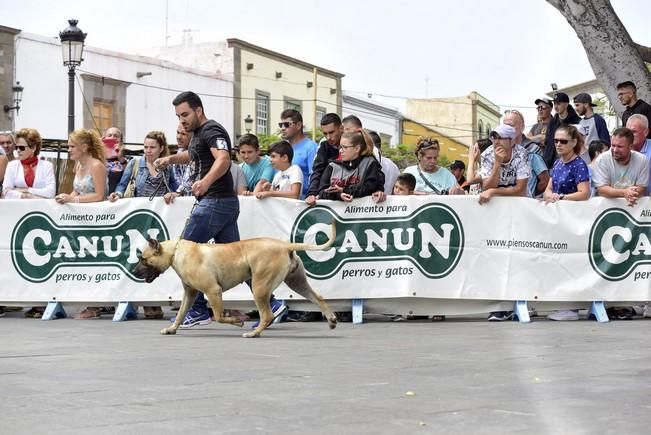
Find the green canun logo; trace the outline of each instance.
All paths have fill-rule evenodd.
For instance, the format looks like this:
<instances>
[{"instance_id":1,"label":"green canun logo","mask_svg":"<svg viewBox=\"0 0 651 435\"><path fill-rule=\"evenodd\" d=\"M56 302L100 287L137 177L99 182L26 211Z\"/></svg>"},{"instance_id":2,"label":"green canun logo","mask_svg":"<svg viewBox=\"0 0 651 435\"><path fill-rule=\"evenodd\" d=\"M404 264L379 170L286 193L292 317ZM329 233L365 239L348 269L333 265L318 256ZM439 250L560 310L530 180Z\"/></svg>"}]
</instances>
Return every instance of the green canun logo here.
<instances>
[{"instance_id":1,"label":"green canun logo","mask_svg":"<svg viewBox=\"0 0 651 435\"><path fill-rule=\"evenodd\" d=\"M346 263L400 260L407 260L414 264L428 278L442 278L451 272L459 262L464 246L464 232L459 218L451 208L443 204L429 204L419 208L407 216L396 218L362 218L348 219L340 217L332 209L322 206L308 208L298 216L292 228L291 238L294 243L324 243L331 234L331 221L336 219L337 237L334 246L325 251L301 251L297 253L303 261L308 275L316 279L326 279L335 275Z\"/></svg>"},{"instance_id":2,"label":"green canun logo","mask_svg":"<svg viewBox=\"0 0 651 435\"><path fill-rule=\"evenodd\" d=\"M118 224L98 226L78 224L74 225L57 225L47 214L36 212L27 214L18 222L13 231L11 241L13 265L19 274L26 280L37 283L47 281L59 267L85 267L116 266L123 270L130 279L139 282L143 281L132 274L132 269L138 261L138 249L145 245L148 238L164 240L169 238L168 229L158 215L148 210L138 210L127 215Z\"/></svg>"},{"instance_id":3,"label":"green canun logo","mask_svg":"<svg viewBox=\"0 0 651 435\"><path fill-rule=\"evenodd\" d=\"M597 273L607 280L616 281L626 278L638 265L651 264L651 223L640 223L622 209L607 209L596 220L592 227L589 240L589 251L590 263Z\"/></svg>"}]
</instances>

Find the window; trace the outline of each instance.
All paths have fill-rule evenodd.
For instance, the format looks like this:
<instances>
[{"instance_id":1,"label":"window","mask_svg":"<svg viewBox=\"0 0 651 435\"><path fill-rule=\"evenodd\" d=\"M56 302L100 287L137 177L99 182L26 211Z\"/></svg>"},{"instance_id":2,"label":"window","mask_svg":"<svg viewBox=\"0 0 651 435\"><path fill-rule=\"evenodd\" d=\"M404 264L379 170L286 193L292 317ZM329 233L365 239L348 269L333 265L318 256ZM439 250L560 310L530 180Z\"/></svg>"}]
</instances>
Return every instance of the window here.
<instances>
[{"instance_id":1,"label":"window","mask_svg":"<svg viewBox=\"0 0 651 435\"><path fill-rule=\"evenodd\" d=\"M481 139L484 137L484 133L483 122L482 120L479 120L478 127L478 138Z\"/></svg>"},{"instance_id":2,"label":"window","mask_svg":"<svg viewBox=\"0 0 651 435\"><path fill-rule=\"evenodd\" d=\"M256 93L256 134L269 134L269 94L258 91Z\"/></svg>"},{"instance_id":3,"label":"window","mask_svg":"<svg viewBox=\"0 0 651 435\"><path fill-rule=\"evenodd\" d=\"M302 112L302 106L300 101L292 98L285 97L284 100L284 109L293 109L299 112Z\"/></svg>"},{"instance_id":4,"label":"window","mask_svg":"<svg viewBox=\"0 0 651 435\"><path fill-rule=\"evenodd\" d=\"M113 118L113 104L114 103L99 99L94 99L93 104L93 117L95 125L101 136L105 130L114 125Z\"/></svg>"},{"instance_id":5,"label":"window","mask_svg":"<svg viewBox=\"0 0 651 435\"><path fill-rule=\"evenodd\" d=\"M491 124L486 124L486 135L488 136L492 130L491 126L489 125Z\"/></svg>"},{"instance_id":6,"label":"window","mask_svg":"<svg viewBox=\"0 0 651 435\"><path fill-rule=\"evenodd\" d=\"M321 123L321 120L326 113L326 109L322 107L318 106L317 105L316 112L316 124L318 127Z\"/></svg>"}]
</instances>

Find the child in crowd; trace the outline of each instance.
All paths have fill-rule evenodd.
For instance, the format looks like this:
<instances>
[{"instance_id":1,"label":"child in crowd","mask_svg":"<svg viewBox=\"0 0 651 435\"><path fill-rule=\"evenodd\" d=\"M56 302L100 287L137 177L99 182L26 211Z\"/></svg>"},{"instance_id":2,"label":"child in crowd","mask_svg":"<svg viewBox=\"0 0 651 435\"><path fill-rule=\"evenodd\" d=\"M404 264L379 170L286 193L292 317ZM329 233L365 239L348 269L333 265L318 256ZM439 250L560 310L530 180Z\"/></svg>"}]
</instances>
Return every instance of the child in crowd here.
<instances>
[{"instance_id":1,"label":"child in crowd","mask_svg":"<svg viewBox=\"0 0 651 435\"><path fill-rule=\"evenodd\" d=\"M340 141L341 160L331 161L324 171L320 182L318 198L322 199L339 200L350 202L355 198L370 196L375 192L383 189L384 177L381 170L381 165L374 156L372 146L368 146L362 133L356 132L352 133L344 133Z\"/></svg>"},{"instance_id":2,"label":"child in crowd","mask_svg":"<svg viewBox=\"0 0 651 435\"><path fill-rule=\"evenodd\" d=\"M403 173L398 176L395 183L393 187L393 195L413 195L416 185L416 180L414 175L407 173Z\"/></svg>"},{"instance_id":3,"label":"child in crowd","mask_svg":"<svg viewBox=\"0 0 651 435\"><path fill-rule=\"evenodd\" d=\"M247 185L244 194L246 196L253 195L253 192L258 183L263 180L267 182L272 180L274 173L269 156L261 156L258 139L254 134L245 134L238 140L238 156L241 161L241 168L246 178Z\"/></svg>"},{"instance_id":4,"label":"child in crowd","mask_svg":"<svg viewBox=\"0 0 651 435\"><path fill-rule=\"evenodd\" d=\"M291 145L288 141L282 140L271 145L269 152L272 168L278 171L270 184L266 179L261 179L256 186L254 192L255 196L259 199L263 199L269 197L277 197L299 199L301 192L303 181L303 174L301 168L297 165L292 165L291 162L293 158L293 149Z\"/></svg>"},{"instance_id":5,"label":"child in crowd","mask_svg":"<svg viewBox=\"0 0 651 435\"><path fill-rule=\"evenodd\" d=\"M594 140L589 143L588 150L590 161L588 168L590 179L590 189L591 197L597 196L596 190L596 186L594 185L593 176L594 167L596 164L597 157L604 152L608 151L611 145L604 141L600 140Z\"/></svg>"}]
</instances>

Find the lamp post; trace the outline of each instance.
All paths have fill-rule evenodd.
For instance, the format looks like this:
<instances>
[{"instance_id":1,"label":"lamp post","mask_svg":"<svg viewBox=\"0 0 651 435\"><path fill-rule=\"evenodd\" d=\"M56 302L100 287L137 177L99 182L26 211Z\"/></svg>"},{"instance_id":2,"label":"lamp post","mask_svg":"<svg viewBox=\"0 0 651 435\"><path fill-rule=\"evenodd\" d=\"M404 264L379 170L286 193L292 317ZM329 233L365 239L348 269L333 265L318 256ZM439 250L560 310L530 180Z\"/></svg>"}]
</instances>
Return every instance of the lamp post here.
<instances>
[{"instance_id":1,"label":"lamp post","mask_svg":"<svg viewBox=\"0 0 651 435\"><path fill-rule=\"evenodd\" d=\"M251 132L253 124L253 120L250 114L244 119L245 129L247 133L247 134Z\"/></svg>"},{"instance_id":2,"label":"lamp post","mask_svg":"<svg viewBox=\"0 0 651 435\"><path fill-rule=\"evenodd\" d=\"M78 20L72 19L68 21L69 27L62 31L59 35L62 46L63 61L63 65L68 67L69 86L68 107L68 134L74 130L75 119L74 118L74 87L75 69L80 65L83 60L83 51L86 34L81 31L77 26Z\"/></svg>"},{"instance_id":3,"label":"lamp post","mask_svg":"<svg viewBox=\"0 0 651 435\"><path fill-rule=\"evenodd\" d=\"M4 112L8 112L15 109L18 114L20 107L19 105L22 100L22 96L24 88L19 84L21 83L17 81L15 85L12 88L13 94L13 98L14 106L4 105Z\"/></svg>"}]
</instances>

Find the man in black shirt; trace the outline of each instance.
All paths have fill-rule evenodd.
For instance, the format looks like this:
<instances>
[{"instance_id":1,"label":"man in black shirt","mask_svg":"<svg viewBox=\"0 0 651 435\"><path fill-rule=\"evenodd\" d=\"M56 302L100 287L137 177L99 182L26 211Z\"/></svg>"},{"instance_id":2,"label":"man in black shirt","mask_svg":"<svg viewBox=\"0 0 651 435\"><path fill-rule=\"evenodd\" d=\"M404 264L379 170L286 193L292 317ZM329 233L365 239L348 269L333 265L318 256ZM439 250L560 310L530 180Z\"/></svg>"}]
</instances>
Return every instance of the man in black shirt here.
<instances>
[{"instance_id":1,"label":"man in black shirt","mask_svg":"<svg viewBox=\"0 0 651 435\"><path fill-rule=\"evenodd\" d=\"M320 142L312 167L312 174L311 172L309 187L307 192L306 201L310 206L315 204L322 174L331 161L335 160L339 157L340 151L340 140L343 133L343 127L340 117L335 113L328 113L321 118L321 127L324 137Z\"/></svg>"},{"instance_id":2,"label":"man in black shirt","mask_svg":"<svg viewBox=\"0 0 651 435\"><path fill-rule=\"evenodd\" d=\"M543 154L543 158L547 167L551 169L558 156L556 152L554 141L555 130L562 125L580 124L581 119L570 104L569 96L565 93L559 92L554 97L554 104L556 113L551 120L547 129Z\"/></svg>"},{"instance_id":3,"label":"man in black shirt","mask_svg":"<svg viewBox=\"0 0 651 435\"><path fill-rule=\"evenodd\" d=\"M182 92L173 101L177 117L186 131L193 134L188 150L156 160L155 165L161 167L171 164L189 163L191 190L197 201L192 211L183 233L182 239L203 243L212 239L215 243L228 243L240 240L237 220L239 213L239 201L233 190L233 184L230 168L231 140L225 128L214 120L208 120L204 112L202 102L195 92ZM211 322L206 299L199 293L191 309L186 316L180 328L187 328L197 325L204 325ZM272 297L272 308L275 317L286 311L286 307Z\"/></svg>"},{"instance_id":4,"label":"man in black shirt","mask_svg":"<svg viewBox=\"0 0 651 435\"><path fill-rule=\"evenodd\" d=\"M637 93L636 85L630 81L626 81L617 85L618 94L618 98L621 104L625 106L626 108L622 115L622 125L626 125L629 117L634 114L641 114L651 120L651 106L643 100L637 98ZM647 139L651 139L651 131L650 129L647 135Z\"/></svg>"}]
</instances>

